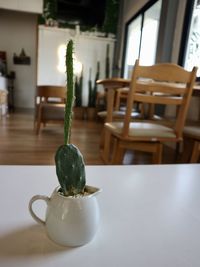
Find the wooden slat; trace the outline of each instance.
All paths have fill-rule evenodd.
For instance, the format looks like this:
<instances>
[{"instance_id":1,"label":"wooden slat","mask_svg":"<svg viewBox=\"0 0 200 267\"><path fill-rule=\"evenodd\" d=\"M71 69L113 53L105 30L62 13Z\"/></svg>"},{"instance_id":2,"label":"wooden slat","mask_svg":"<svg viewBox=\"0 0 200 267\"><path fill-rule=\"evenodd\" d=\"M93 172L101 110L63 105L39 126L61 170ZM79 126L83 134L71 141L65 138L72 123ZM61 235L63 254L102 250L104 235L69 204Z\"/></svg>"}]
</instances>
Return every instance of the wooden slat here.
<instances>
[{"instance_id":1,"label":"wooden slat","mask_svg":"<svg viewBox=\"0 0 200 267\"><path fill-rule=\"evenodd\" d=\"M134 89L138 92L139 91L156 92L159 92L167 94L177 94L184 95L186 90L186 86L187 85L178 83L174 84L170 84L164 83L152 82L148 83L143 81L138 81L136 84L136 88Z\"/></svg>"},{"instance_id":2,"label":"wooden slat","mask_svg":"<svg viewBox=\"0 0 200 267\"><path fill-rule=\"evenodd\" d=\"M157 64L153 66L138 66L138 70L139 76L136 77L141 77L145 78L145 77L160 81L180 82L187 83L190 78L190 72L185 70L179 66L175 64L172 64L167 63L163 64Z\"/></svg>"},{"instance_id":3,"label":"wooden slat","mask_svg":"<svg viewBox=\"0 0 200 267\"><path fill-rule=\"evenodd\" d=\"M58 86L53 86L45 85L43 86L39 86L37 87L37 91L36 95L41 97L45 97L46 98L51 97L66 98L66 87Z\"/></svg>"},{"instance_id":4,"label":"wooden slat","mask_svg":"<svg viewBox=\"0 0 200 267\"><path fill-rule=\"evenodd\" d=\"M173 97L167 96L165 97L161 96L157 96L141 94L135 94L134 96L134 100L139 102L146 103L156 104L173 105L181 105L183 102L183 98L181 97Z\"/></svg>"}]
</instances>

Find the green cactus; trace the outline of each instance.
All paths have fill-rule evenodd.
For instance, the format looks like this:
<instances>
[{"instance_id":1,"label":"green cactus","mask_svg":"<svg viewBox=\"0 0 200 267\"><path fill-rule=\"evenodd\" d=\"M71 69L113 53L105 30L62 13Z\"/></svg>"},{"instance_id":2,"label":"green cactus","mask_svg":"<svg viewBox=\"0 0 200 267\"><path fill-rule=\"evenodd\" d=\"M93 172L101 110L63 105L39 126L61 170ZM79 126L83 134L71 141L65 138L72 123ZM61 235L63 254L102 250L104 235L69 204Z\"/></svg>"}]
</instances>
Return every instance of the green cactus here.
<instances>
[{"instance_id":1,"label":"green cactus","mask_svg":"<svg viewBox=\"0 0 200 267\"><path fill-rule=\"evenodd\" d=\"M70 135L72 116L72 111L74 100L74 95L73 72L73 60L72 56L73 50L73 42L74 41L70 40L67 46L66 57L67 81L67 99L65 108L64 131L64 145L61 145L58 149L55 156L56 170L57 175L61 188L62 193L66 196L72 196L83 193L84 191L86 181L85 178L85 167L83 157L81 153L77 147L69 143L70 139Z\"/></svg>"},{"instance_id":2,"label":"green cactus","mask_svg":"<svg viewBox=\"0 0 200 267\"><path fill-rule=\"evenodd\" d=\"M91 107L92 107L93 103L93 98L92 100L93 95L92 92L93 94L92 83L91 78L92 70L90 67L89 72L89 77L88 86L89 90L88 99L88 106Z\"/></svg>"},{"instance_id":3,"label":"green cactus","mask_svg":"<svg viewBox=\"0 0 200 267\"><path fill-rule=\"evenodd\" d=\"M75 79L75 106L78 107L82 107L82 97L83 81L83 69L82 67L81 76L79 77L76 76Z\"/></svg>"},{"instance_id":4,"label":"green cactus","mask_svg":"<svg viewBox=\"0 0 200 267\"><path fill-rule=\"evenodd\" d=\"M107 44L106 51L106 57L105 72L105 77L108 78L109 78L110 74L110 61L109 54L110 48L109 44Z\"/></svg>"},{"instance_id":5,"label":"green cactus","mask_svg":"<svg viewBox=\"0 0 200 267\"><path fill-rule=\"evenodd\" d=\"M89 87L88 104L89 107L95 107L96 105L96 99L97 89L97 85L96 81L99 79L100 71L100 63L98 60L97 65L97 70L94 82L94 86L92 89L91 73L91 69L90 67L89 76L88 87Z\"/></svg>"},{"instance_id":6,"label":"green cactus","mask_svg":"<svg viewBox=\"0 0 200 267\"><path fill-rule=\"evenodd\" d=\"M96 101L97 89L97 83L96 83L99 78L100 74L100 63L98 60L97 65L97 70L94 82L93 95L93 107L97 106L96 105Z\"/></svg>"}]
</instances>

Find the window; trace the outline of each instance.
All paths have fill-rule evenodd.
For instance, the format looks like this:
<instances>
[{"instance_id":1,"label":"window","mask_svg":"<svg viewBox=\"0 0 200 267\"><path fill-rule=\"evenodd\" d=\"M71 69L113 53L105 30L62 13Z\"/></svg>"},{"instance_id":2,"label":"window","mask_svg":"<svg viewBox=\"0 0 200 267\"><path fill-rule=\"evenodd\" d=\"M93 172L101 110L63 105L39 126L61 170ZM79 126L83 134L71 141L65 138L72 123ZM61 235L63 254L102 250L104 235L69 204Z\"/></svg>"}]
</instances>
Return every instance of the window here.
<instances>
[{"instance_id":1,"label":"window","mask_svg":"<svg viewBox=\"0 0 200 267\"><path fill-rule=\"evenodd\" d=\"M185 23L184 29L183 36L184 38L186 35L185 41L183 38L184 47L181 48L184 50L181 55L180 62L180 64L184 66L187 70L191 71L194 65L198 67L198 70L197 75L199 80L200 78L200 0L197 0L193 1L189 1L189 2L186 9L186 15L190 16L188 20L188 17L185 18L187 25Z\"/></svg>"},{"instance_id":2,"label":"window","mask_svg":"<svg viewBox=\"0 0 200 267\"><path fill-rule=\"evenodd\" d=\"M124 54L123 75L126 78L130 78L131 72L136 59L139 58L142 65L150 65L155 63L158 34L159 27L160 15L162 0L154 2L151 6L145 7L129 22L126 27L125 50Z\"/></svg>"}]
</instances>

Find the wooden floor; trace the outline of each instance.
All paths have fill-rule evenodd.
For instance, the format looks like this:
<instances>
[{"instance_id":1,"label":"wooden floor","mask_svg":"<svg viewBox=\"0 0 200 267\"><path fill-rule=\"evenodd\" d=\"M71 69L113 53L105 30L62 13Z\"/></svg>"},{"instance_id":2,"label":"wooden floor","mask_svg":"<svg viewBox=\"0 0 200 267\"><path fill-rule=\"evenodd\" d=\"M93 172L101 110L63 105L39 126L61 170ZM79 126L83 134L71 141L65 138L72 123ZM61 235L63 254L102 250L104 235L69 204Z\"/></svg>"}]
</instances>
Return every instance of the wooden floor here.
<instances>
[{"instance_id":1,"label":"wooden floor","mask_svg":"<svg viewBox=\"0 0 200 267\"><path fill-rule=\"evenodd\" d=\"M58 147L63 144L63 125L48 125L44 128L42 128L41 133L37 136L34 131L33 126L33 114L27 111L19 111L0 118L0 165L54 165L54 156ZM99 143L102 126L102 122L76 121L74 119L73 124L71 137L71 142L79 148L83 155L86 165L99 165L103 164L99 151ZM151 158L148 154L140 153L127 152L125 159L124 164L151 164ZM166 147L164 150L163 163L173 163L173 151Z\"/></svg>"}]
</instances>

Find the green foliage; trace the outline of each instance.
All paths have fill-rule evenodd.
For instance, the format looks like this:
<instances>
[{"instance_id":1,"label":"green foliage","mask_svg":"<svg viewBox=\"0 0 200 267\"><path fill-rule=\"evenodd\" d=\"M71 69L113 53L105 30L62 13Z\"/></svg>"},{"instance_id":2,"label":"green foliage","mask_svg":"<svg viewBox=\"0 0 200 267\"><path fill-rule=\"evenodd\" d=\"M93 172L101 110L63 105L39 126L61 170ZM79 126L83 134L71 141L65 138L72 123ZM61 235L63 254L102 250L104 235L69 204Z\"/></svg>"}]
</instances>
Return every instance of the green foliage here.
<instances>
[{"instance_id":1,"label":"green foliage","mask_svg":"<svg viewBox=\"0 0 200 267\"><path fill-rule=\"evenodd\" d=\"M72 109L74 101L74 93L73 74L73 56L72 58L73 50L73 42L74 41L70 40L67 46L66 55L66 59L65 64L66 62L67 80L67 99L65 109L64 128L64 141L65 145L69 143L70 133L71 127L72 113Z\"/></svg>"},{"instance_id":2,"label":"green foliage","mask_svg":"<svg viewBox=\"0 0 200 267\"><path fill-rule=\"evenodd\" d=\"M78 148L73 145L74 144L69 144L70 134L71 129L72 111L74 100L74 95L73 72L73 60L72 56L73 50L73 42L74 41L70 40L67 46L66 55L67 82L67 99L65 108L64 129L64 145L60 146L57 151L55 156L56 170L57 175L61 188L62 193L66 196L73 196L84 192L85 184L86 183L85 178L85 167L82 155Z\"/></svg>"},{"instance_id":3,"label":"green foliage","mask_svg":"<svg viewBox=\"0 0 200 267\"><path fill-rule=\"evenodd\" d=\"M77 147L76 148L73 144L69 144L67 145L63 145L59 147L57 151L55 156L56 166L56 171L61 188L64 195L67 196L71 195L71 196L83 193L86 181L85 178L85 167L82 154L80 152Z\"/></svg>"},{"instance_id":4,"label":"green foliage","mask_svg":"<svg viewBox=\"0 0 200 267\"><path fill-rule=\"evenodd\" d=\"M88 106L91 107L93 103L93 91L91 78L92 70L90 67L89 72L89 77L88 86L89 90L88 101Z\"/></svg>"},{"instance_id":5,"label":"green foliage","mask_svg":"<svg viewBox=\"0 0 200 267\"><path fill-rule=\"evenodd\" d=\"M110 48L109 44L107 44L106 51L106 60L105 73L105 77L108 78L110 77L110 63L109 52Z\"/></svg>"},{"instance_id":6,"label":"green foliage","mask_svg":"<svg viewBox=\"0 0 200 267\"><path fill-rule=\"evenodd\" d=\"M39 24L45 24L45 22L47 19L51 19L56 20L57 16L57 5L56 0L44 0L44 3L43 14L39 16L38 21Z\"/></svg>"},{"instance_id":7,"label":"green foliage","mask_svg":"<svg viewBox=\"0 0 200 267\"><path fill-rule=\"evenodd\" d=\"M75 106L77 107L81 107L82 105L82 96L83 80L83 67L82 69L81 76L79 77L76 76L75 79Z\"/></svg>"},{"instance_id":8,"label":"green foliage","mask_svg":"<svg viewBox=\"0 0 200 267\"><path fill-rule=\"evenodd\" d=\"M107 0L106 3L106 12L104 21L103 30L103 31L107 33L111 33L116 34L117 28L118 19L119 5L119 0Z\"/></svg>"},{"instance_id":9,"label":"green foliage","mask_svg":"<svg viewBox=\"0 0 200 267\"><path fill-rule=\"evenodd\" d=\"M99 78L100 72L100 63L98 60L97 65L97 70L94 82L94 85L92 89L91 73L91 67L90 69L89 78L88 85L89 89L88 102L88 106L91 107L95 107L96 105L96 100L97 90L97 86L96 82Z\"/></svg>"}]
</instances>

